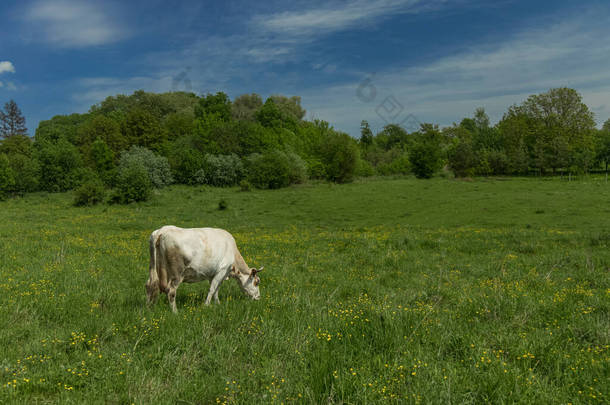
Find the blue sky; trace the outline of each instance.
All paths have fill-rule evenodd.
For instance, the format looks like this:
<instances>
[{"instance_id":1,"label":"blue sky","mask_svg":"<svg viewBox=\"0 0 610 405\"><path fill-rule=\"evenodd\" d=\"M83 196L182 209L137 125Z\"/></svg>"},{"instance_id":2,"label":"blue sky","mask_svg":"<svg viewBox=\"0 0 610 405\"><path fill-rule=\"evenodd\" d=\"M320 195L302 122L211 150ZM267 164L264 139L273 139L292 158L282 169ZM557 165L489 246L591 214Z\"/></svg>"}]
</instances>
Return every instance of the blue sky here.
<instances>
[{"instance_id":1,"label":"blue sky","mask_svg":"<svg viewBox=\"0 0 610 405\"><path fill-rule=\"evenodd\" d=\"M32 136L38 122L58 114L82 112L111 94L128 94L138 89L157 92L189 89L197 93L224 91L233 98L244 93L300 95L308 118L323 118L339 129L358 137L360 120L367 119L375 131L390 121L403 122L407 128L418 122L431 122L446 126L472 115L476 107L484 106L495 123L511 104L520 103L529 95L564 86L577 88L601 125L610 115L610 3L606 0L577 1L557 0L419 0L231 1L107 1L39 0L35 1L3 1L0 5L0 104L13 98L23 110Z\"/></svg>"}]
</instances>

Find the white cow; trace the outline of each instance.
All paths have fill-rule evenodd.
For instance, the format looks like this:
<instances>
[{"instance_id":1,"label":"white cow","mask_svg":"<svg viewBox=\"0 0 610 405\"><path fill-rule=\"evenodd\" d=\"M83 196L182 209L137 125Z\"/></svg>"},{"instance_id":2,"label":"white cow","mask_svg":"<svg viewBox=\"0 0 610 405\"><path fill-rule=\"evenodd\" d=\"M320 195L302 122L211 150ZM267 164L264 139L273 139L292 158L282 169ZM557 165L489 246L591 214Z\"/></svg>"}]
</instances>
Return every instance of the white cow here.
<instances>
[{"instance_id":1,"label":"white cow","mask_svg":"<svg viewBox=\"0 0 610 405\"><path fill-rule=\"evenodd\" d=\"M210 289L205 302L208 306L213 298L219 303L218 292L221 282L230 277L235 278L243 291L249 296L257 301L260 297L259 286L260 280L257 273L264 269L249 268L238 250L234 239L231 234L224 230L213 228L201 228L185 229L173 226L165 226L152 232L149 243L150 253L149 279L146 283L147 301L149 305L156 301L159 291L166 293L173 312L177 312L175 300L177 287L184 281L191 283L210 279Z\"/></svg>"}]
</instances>

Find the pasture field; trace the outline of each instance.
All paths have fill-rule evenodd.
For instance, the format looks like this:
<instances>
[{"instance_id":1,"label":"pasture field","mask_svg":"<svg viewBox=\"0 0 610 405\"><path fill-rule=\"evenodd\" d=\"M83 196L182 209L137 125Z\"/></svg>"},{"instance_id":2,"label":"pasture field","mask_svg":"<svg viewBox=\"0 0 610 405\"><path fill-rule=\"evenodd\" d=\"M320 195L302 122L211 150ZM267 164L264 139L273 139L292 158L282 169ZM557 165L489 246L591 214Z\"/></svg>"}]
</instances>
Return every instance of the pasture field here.
<instances>
[{"instance_id":1,"label":"pasture field","mask_svg":"<svg viewBox=\"0 0 610 405\"><path fill-rule=\"evenodd\" d=\"M72 207L73 194L35 194L0 202L0 403L212 404L217 403L608 403L610 395L610 184L595 178L569 182L556 179L479 179L469 183L438 178L426 182L408 178L361 181L345 185L313 184L275 191L242 192L232 189L172 187L159 191L150 202L125 206ZM249 266L266 266L261 276L261 301L250 301L230 279L220 287L221 305L204 306L209 283L184 284L177 290L178 315L172 315L164 295L152 309L146 309L144 284L148 276L148 235L164 223L185 227L219 226L232 232ZM221 198L228 202L227 210L217 209Z\"/></svg>"}]
</instances>

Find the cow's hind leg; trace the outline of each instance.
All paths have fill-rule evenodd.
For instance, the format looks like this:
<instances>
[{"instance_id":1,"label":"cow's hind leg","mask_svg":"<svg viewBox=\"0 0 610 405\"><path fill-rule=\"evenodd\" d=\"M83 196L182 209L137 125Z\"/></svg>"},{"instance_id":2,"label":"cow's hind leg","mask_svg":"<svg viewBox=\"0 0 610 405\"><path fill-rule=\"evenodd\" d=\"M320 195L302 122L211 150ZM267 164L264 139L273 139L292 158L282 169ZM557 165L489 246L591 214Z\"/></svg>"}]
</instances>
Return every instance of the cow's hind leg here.
<instances>
[{"instance_id":1,"label":"cow's hind leg","mask_svg":"<svg viewBox=\"0 0 610 405\"><path fill-rule=\"evenodd\" d=\"M175 298L176 300L176 295L177 289L181 282L175 279L170 282L170 284L168 293L168 297L169 303L173 313L177 313L177 308Z\"/></svg>"}]
</instances>

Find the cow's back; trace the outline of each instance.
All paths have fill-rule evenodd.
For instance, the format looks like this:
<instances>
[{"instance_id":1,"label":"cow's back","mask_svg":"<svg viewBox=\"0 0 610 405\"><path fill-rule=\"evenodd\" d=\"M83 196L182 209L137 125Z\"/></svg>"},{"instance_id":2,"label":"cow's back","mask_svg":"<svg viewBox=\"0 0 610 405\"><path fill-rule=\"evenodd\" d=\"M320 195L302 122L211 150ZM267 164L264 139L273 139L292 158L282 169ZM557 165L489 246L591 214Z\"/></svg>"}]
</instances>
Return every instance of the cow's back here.
<instances>
[{"instance_id":1,"label":"cow's back","mask_svg":"<svg viewBox=\"0 0 610 405\"><path fill-rule=\"evenodd\" d=\"M237 250L234 238L226 231L215 228L190 228L186 229L173 226L164 226L158 230L157 236L158 240L157 244L159 251L168 265L173 276L182 278L187 282L195 282L204 279L213 279L219 271L225 271L232 266L235 260Z\"/></svg>"}]
</instances>

